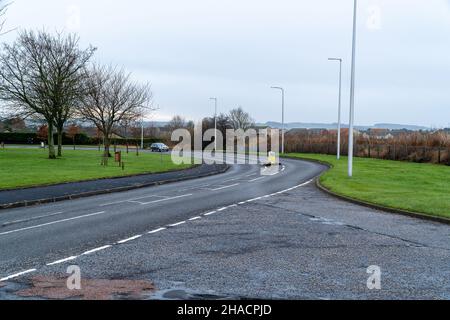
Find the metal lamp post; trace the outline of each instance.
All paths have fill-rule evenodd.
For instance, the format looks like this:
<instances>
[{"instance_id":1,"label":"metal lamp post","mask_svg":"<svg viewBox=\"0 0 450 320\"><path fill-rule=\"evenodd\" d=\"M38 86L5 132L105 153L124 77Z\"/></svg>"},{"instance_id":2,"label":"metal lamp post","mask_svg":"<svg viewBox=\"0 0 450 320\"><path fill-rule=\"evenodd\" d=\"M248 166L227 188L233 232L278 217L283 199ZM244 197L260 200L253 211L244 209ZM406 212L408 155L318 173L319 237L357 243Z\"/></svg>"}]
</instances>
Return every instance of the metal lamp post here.
<instances>
[{"instance_id":1,"label":"metal lamp post","mask_svg":"<svg viewBox=\"0 0 450 320\"><path fill-rule=\"evenodd\" d=\"M356 40L357 18L357 0L354 0L354 4L353 27L352 51L351 74L350 99L350 110L349 133L349 137L348 172L348 176L351 177L353 176L353 147L354 137L353 133L354 127L354 117L355 83L356 49Z\"/></svg>"},{"instance_id":2,"label":"metal lamp post","mask_svg":"<svg viewBox=\"0 0 450 320\"><path fill-rule=\"evenodd\" d=\"M285 150L285 90L283 89L285 88L272 86L271 89L273 89L280 90L282 94L282 148L281 153L284 154Z\"/></svg>"},{"instance_id":3,"label":"metal lamp post","mask_svg":"<svg viewBox=\"0 0 450 320\"><path fill-rule=\"evenodd\" d=\"M215 147L215 151L217 151L217 100L218 102L217 98L210 98L210 100L214 100L215 104L214 122L215 129L214 138Z\"/></svg>"},{"instance_id":4,"label":"metal lamp post","mask_svg":"<svg viewBox=\"0 0 450 320\"><path fill-rule=\"evenodd\" d=\"M340 58L330 58L327 60L332 61L339 61L340 65L339 78L339 91L338 112L338 123L337 144L337 159L340 160L340 156L341 152L340 153L341 147L341 110L342 90L342 61L344 61Z\"/></svg>"}]
</instances>

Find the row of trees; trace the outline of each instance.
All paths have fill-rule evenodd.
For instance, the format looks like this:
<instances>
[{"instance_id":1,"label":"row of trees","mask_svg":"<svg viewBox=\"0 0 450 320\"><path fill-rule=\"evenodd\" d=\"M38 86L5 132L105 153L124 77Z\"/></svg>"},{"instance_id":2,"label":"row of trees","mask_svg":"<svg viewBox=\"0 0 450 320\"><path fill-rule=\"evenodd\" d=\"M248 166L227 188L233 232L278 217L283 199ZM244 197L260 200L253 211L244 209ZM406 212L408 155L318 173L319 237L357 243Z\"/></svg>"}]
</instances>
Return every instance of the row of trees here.
<instances>
[{"instance_id":1,"label":"row of trees","mask_svg":"<svg viewBox=\"0 0 450 320\"><path fill-rule=\"evenodd\" d=\"M255 123L250 114L244 111L242 107L240 107L232 110L227 114L222 113L217 116L217 129L225 134L227 129L234 129L236 130L241 129L246 130L255 126ZM181 116L177 115L172 118L172 120L165 126L170 132L180 128L194 129L194 121L187 121ZM215 117L209 117L202 120L202 126L204 131L214 128L215 124Z\"/></svg>"},{"instance_id":2,"label":"row of trees","mask_svg":"<svg viewBox=\"0 0 450 320\"><path fill-rule=\"evenodd\" d=\"M44 31L22 31L12 44L3 44L0 54L0 96L3 112L11 116L28 117L44 121L47 125L49 158L54 159L58 156L62 156L62 140L64 128L70 119L78 119L91 122L103 134L105 141L104 155L109 157L110 138L114 130L123 122L137 121L151 110L152 93L148 84L142 85L131 80L130 74L117 67L96 65L90 62L97 48L90 46L81 49L77 35L66 35L62 33L51 34ZM53 137L56 130L57 136L57 154Z\"/></svg>"}]
</instances>

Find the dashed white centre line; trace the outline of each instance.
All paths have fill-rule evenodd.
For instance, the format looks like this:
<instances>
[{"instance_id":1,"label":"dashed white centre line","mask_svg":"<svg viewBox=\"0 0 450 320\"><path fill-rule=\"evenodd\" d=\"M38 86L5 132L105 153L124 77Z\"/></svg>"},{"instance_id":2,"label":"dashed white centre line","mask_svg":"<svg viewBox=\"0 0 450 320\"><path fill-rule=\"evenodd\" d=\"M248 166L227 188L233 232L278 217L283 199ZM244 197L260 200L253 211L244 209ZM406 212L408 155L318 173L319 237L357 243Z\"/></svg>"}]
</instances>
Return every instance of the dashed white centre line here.
<instances>
[{"instance_id":1,"label":"dashed white centre line","mask_svg":"<svg viewBox=\"0 0 450 320\"><path fill-rule=\"evenodd\" d=\"M46 264L47 266L51 266L64 263L70 261L74 260L78 258L78 256L71 256L73 257L69 257L64 259L58 260L54 262Z\"/></svg>"},{"instance_id":2,"label":"dashed white centre line","mask_svg":"<svg viewBox=\"0 0 450 320\"><path fill-rule=\"evenodd\" d=\"M218 211L214 211L206 213L205 212L204 216L209 216L214 214Z\"/></svg>"},{"instance_id":3,"label":"dashed white centre line","mask_svg":"<svg viewBox=\"0 0 450 320\"><path fill-rule=\"evenodd\" d=\"M123 244L137 239L142 237L142 235L138 235L131 237L127 239L122 240L117 242L119 244Z\"/></svg>"},{"instance_id":4,"label":"dashed white centre line","mask_svg":"<svg viewBox=\"0 0 450 320\"><path fill-rule=\"evenodd\" d=\"M169 225L169 227L175 227L186 223L186 221L182 221L174 224Z\"/></svg>"},{"instance_id":5,"label":"dashed white centre line","mask_svg":"<svg viewBox=\"0 0 450 320\"><path fill-rule=\"evenodd\" d=\"M10 280L21 276L27 274L37 271L37 269L30 269L28 270L11 275L0 279L0 282L2 282Z\"/></svg>"},{"instance_id":6,"label":"dashed white centre line","mask_svg":"<svg viewBox=\"0 0 450 320\"><path fill-rule=\"evenodd\" d=\"M105 246L104 246L94 249L84 252L82 255L88 255L104 250L112 247L111 245L107 245Z\"/></svg>"},{"instance_id":7,"label":"dashed white centre line","mask_svg":"<svg viewBox=\"0 0 450 320\"><path fill-rule=\"evenodd\" d=\"M199 216L195 217L192 218L188 220L190 221L195 221L201 219L201 217Z\"/></svg>"},{"instance_id":8,"label":"dashed white centre line","mask_svg":"<svg viewBox=\"0 0 450 320\"><path fill-rule=\"evenodd\" d=\"M149 232L147 233L150 234L154 234L164 230L166 230L166 228L162 227L163 228L156 229Z\"/></svg>"}]
</instances>

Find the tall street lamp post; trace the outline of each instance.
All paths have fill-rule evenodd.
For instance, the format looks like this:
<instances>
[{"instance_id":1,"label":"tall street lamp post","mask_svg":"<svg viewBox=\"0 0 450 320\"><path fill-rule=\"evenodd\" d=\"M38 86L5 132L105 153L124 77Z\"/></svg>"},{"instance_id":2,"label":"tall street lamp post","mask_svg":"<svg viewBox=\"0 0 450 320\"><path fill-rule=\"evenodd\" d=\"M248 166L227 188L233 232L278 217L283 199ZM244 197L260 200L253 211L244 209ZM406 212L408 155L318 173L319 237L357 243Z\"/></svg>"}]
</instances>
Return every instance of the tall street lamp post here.
<instances>
[{"instance_id":1,"label":"tall street lamp post","mask_svg":"<svg viewBox=\"0 0 450 320\"><path fill-rule=\"evenodd\" d=\"M353 176L353 148L354 136L353 132L354 128L354 117L355 83L355 78L356 42L357 17L357 0L354 0L353 28L352 51L351 74L350 100L350 110L349 133L349 141L348 164L348 176L351 177Z\"/></svg>"},{"instance_id":2,"label":"tall street lamp post","mask_svg":"<svg viewBox=\"0 0 450 320\"><path fill-rule=\"evenodd\" d=\"M330 58L327 60L332 61L337 61L340 63L339 80L339 91L338 112L338 122L337 143L337 159L340 160L340 156L341 152L340 153L341 147L341 110L342 90L342 61L344 61L340 58Z\"/></svg>"},{"instance_id":3,"label":"tall street lamp post","mask_svg":"<svg viewBox=\"0 0 450 320\"><path fill-rule=\"evenodd\" d=\"M210 98L210 100L214 100L215 104L214 121L215 132L214 135L215 151L217 151L217 100L218 102L217 98L213 97L215 98Z\"/></svg>"},{"instance_id":4,"label":"tall street lamp post","mask_svg":"<svg viewBox=\"0 0 450 320\"><path fill-rule=\"evenodd\" d=\"M285 92L284 88L280 87L272 86L271 88L273 89L280 90L282 94L282 148L281 153L284 154L285 152Z\"/></svg>"}]
</instances>

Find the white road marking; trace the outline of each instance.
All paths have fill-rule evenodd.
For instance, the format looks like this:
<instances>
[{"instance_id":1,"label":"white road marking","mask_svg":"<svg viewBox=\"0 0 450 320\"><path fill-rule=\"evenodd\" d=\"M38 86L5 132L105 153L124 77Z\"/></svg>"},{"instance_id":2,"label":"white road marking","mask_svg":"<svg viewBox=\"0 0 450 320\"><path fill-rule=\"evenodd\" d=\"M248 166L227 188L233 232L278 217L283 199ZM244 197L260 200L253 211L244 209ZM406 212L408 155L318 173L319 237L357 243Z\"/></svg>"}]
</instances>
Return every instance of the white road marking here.
<instances>
[{"instance_id":1,"label":"white road marking","mask_svg":"<svg viewBox=\"0 0 450 320\"><path fill-rule=\"evenodd\" d=\"M182 221L171 225L168 226L170 227L175 227L186 223L186 221Z\"/></svg>"},{"instance_id":2,"label":"white road marking","mask_svg":"<svg viewBox=\"0 0 450 320\"><path fill-rule=\"evenodd\" d=\"M165 227L161 227L163 228L156 229L149 232L147 233L150 234L154 234L164 230L166 230L166 229Z\"/></svg>"},{"instance_id":3,"label":"white road marking","mask_svg":"<svg viewBox=\"0 0 450 320\"><path fill-rule=\"evenodd\" d=\"M102 204L101 203L100 207L110 206L112 205L119 204L129 202L143 199L153 197L166 198L166 196L158 196L152 195L148 195L146 196L140 197L124 200L113 202Z\"/></svg>"},{"instance_id":4,"label":"white road marking","mask_svg":"<svg viewBox=\"0 0 450 320\"><path fill-rule=\"evenodd\" d=\"M0 233L0 235L7 234L40 227L53 224L82 218L101 214L105 213L104 211L100 212L82 216L71 218L40 225L27 228L18 229L4 233ZM311 180L291 188L284 190L278 192L273 194L260 197L241 202L239 204L244 204L272 196L284 193L307 185L314 181L312 178ZM0 282L8 281L8 280L19 277L23 275L37 271L37 269L31 269L25 271L14 274L1 279L0 278ZM49 266L66 262L74 260L78 258L78 256L75 256L57 261L46 265ZM91 250L82 254L85 255L100 251L111 247L111 245L107 245L102 247ZM235 204L230 206L221 208L216 211L214 211L204 214L204 216L208 216L220 211L223 211L229 208L238 206ZM164 227L148 232L148 234L152 234L168 229ZM139 235L119 242L117 243L122 243L136 239L143 236ZM170 227L174 227L186 223L186 220L178 223L170 225ZM200 219L202 217L195 217L190 219L191 221Z\"/></svg>"},{"instance_id":5,"label":"white road marking","mask_svg":"<svg viewBox=\"0 0 450 320\"><path fill-rule=\"evenodd\" d=\"M248 181L250 182L254 182L267 178L265 177L261 177L254 179Z\"/></svg>"},{"instance_id":6,"label":"white road marking","mask_svg":"<svg viewBox=\"0 0 450 320\"><path fill-rule=\"evenodd\" d=\"M1 233L0 232L0 236L29 230L43 227L55 224L71 221L75 220L94 216L106 213L103 211L101 212L100 212L84 215L66 219L64 219L43 224L13 230Z\"/></svg>"},{"instance_id":7,"label":"white road marking","mask_svg":"<svg viewBox=\"0 0 450 320\"><path fill-rule=\"evenodd\" d=\"M240 179L242 178L233 178L231 179L223 180L223 182L228 182L235 181Z\"/></svg>"},{"instance_id":8,"label":"white road marking","mask_svg":"<svg viewBox=\"0 0 450 320\"><path fill-rule=\"evenodd\" d=\"M188 194L184 195L173 197L157 200L149 202L129 201L131 202L135 202L138 203L142 205L145 205L157 203L168 201L182 198L191 196L194 194Z\"/></svg>"},{"instance_id":9,"label":"white road marking","mask_svg":"<svg viewBox=\"0 0 450 320\"><path fill-rule=\"evenodd\" d=\"M64 212L58 212L51 214L38 216L34 217L30 217L29 219L25 219L12 221L6 222L1 225L3 227L24 222L29 222L35 220L41 219L58 215L62 214Z\"/></svg>"},{"instance_id":10,"label":"white road marking","mask_svg":"<svg viewBox=\"0 0 450 320\"><path fill-rule=\"evenodd\" d=\"M127 239L122 240L117 242L119 244L123 244L137 239L142 237L142 235L138 235L131 237Z\"/></svg>"},{"instance_id":11,"label":"white road marking","mask_svg":"<svg viewBox=\"0 0 450 320\"><path fill-rule=\"evenodd\" d=\"M94 249L84 252L82 255L88 255L104 250L112 247L111 245L107 245L105 246L104 246Z\"/></svg>"},{"instance_id":12,"label":"white road marking","mask_svg":"<svg viewBox=\"0 0 450 320\"><path fill-rule=\"evenodd\" d=\"M11 275L0 279L0 282L2 282L10 280L21 276L27 274L37 271L37 269L30 269L28 270Z\"/></svg>"},{"instance_id":13,"label":"white road marking","mask_svg":"<svg viewBox=\"0 0 450 320\"><path fill-rule=\"evenodd\" d=\"M46 264L47 266L51 266L63 263L74 260L78 258L78 256L73 256L71 257L70 257L63 259L50 263Z\"/></svg>"},{"instance_id":14,"label":"white road marking","mask_svg":"<svg viewBox=\"0 0 450 320\"><path fill-rule=\"evenodd\" d=\"M229 188L236 186L237 186L240 184L238 183L235 184L227 186L219 187L221 188L209 189L212 191L217 191Z\"/></svg>"},{"instance_id":15,"label":"white road marking","mask_svg":"<svg viewBox=\"0 0 450 320\"><path fill-rule=\"evenodd\" d=\"M155 203L163 201L167 201L183 197L192 196L192 194L185 194L187 195L183 195L174 197L157 195L150 195L139 197L129 199L115 202L108 203L100 205L102 207L117 204L129 202L136 202L142 204L146 204ZM163 199L153 201L151 202L146 202L148 203L137 201L140 200L145 199L147 198L161 198Z\"/></svg>"}]
</instances>

